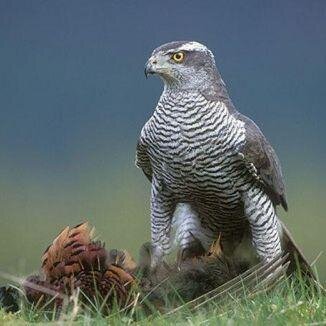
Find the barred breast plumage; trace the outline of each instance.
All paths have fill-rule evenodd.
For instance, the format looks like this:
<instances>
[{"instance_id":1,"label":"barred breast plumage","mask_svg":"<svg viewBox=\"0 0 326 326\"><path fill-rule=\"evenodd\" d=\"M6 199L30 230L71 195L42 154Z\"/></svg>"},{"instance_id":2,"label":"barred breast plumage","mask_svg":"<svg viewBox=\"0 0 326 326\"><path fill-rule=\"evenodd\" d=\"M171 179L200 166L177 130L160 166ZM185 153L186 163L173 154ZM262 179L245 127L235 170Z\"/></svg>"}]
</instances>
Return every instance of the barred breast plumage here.
<instances>
[{"instance_id":1,"label":"barred breast plumage","mask_svg":"<svg viewBox=\"0 0 326 326\"><path fill-rule=\"evenodd\" d=\"M156 178L172 191L178 199L188 201L192 198L203 195L207 198L210 193L214 194L214 202L218 198L222 205L225 200L227 205L232 205L239 196L233 182L239 173L237 168L241 162L236 149L245 141L245 132L241 122L232 117L223 103L208 102L202 95L194 93L174 96L168 92L162 96L152 117L143 129L144 143L148 145L148 152Z\"/></svg>"},{"instance_id":2,"label":"barred breast plumage","mask_svg":"<svg viewBox=\"0 0 326 326\"><path fill-rule=\"evenodd\" d=\"M238 152L245 140L245 130L242 122L234 118L229 112L224 103L207 101L200 93L173 94L167 91L162 96L153 115L143 128L142 135L143 143L148 146L148 154L156 181L160 185L166 187L173 195L176 200L181 203L188 203L200 211L202 219L201 224L207 227L211 232L213 238L218 230L223 231L224 237L235 228L244 228L240 222L243 218L241 198L241 191L250 176L241 169L243 162ZM192 234L197 234L196 230L192 230Z\"/></svg>"}]
</instances>

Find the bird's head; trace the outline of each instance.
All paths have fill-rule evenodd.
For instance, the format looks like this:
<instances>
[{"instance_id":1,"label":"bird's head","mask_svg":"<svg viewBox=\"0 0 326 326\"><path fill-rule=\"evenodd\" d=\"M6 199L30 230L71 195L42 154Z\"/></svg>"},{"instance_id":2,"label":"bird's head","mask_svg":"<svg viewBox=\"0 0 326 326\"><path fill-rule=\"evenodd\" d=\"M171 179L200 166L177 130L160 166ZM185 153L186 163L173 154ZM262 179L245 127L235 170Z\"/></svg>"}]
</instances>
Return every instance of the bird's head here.
<instances>
[{"instance_id":1,"label":"bird's head","mask_svg":"<svg viewBox=\"0 0 326 326\"><path fill-rule=\"evenodd\" d=\"M200 43L192 41L176 41L162 45L154 50L151 56L148 60L145 67L145 73L146 77L150 74L157 74L162 78L166 86L185 90L194 89L200 89L209 85L213 85L219 82L220 78L219 74L216 68L214 57L211 51L204 45Z\"/></svg>"}]
</instances>

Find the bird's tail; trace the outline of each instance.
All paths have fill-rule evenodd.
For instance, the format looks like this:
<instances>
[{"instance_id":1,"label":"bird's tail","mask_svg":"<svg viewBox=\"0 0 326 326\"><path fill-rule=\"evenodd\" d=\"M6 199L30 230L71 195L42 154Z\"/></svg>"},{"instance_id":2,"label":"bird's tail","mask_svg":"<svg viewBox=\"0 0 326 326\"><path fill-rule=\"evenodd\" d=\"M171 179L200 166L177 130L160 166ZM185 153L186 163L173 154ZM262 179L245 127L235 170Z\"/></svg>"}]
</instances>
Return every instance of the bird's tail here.
<instances>
[{"instance_id":1,"label":"bird's tail","mask_svg":"<svg viewBox=\"0 0 326 326\"><path fill-rule=\"evenodd\" d=\"M289 267L287 271L288 274L292 274L294 272L299 269L303 276L316 280L316 277L312 268L302 251L296 243L290 232L283 222L280 221L282 227L283 239L283 248L286 253L289 253L289 257L290 263Z\"/></svg>"}]
</instances>

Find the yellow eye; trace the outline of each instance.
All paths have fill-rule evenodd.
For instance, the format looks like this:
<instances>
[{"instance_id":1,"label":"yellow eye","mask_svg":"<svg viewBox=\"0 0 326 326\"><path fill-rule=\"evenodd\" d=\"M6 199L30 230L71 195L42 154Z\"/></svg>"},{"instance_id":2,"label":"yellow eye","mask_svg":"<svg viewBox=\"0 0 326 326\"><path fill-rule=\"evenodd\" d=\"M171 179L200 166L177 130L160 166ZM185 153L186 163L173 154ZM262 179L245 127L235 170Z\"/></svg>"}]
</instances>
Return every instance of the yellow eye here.
<instances>
[{"instance_id":1,"label":"yellow eye","mask_svg":"<svg viewBox=\"0 0 326 326\"><path fill-rule=\"evenodd\" d=\"M184 61L185 56L184 52L177 52L173 54L171 58L171 59L177 63L180 63Z\"/></svg>"}]
</instances>

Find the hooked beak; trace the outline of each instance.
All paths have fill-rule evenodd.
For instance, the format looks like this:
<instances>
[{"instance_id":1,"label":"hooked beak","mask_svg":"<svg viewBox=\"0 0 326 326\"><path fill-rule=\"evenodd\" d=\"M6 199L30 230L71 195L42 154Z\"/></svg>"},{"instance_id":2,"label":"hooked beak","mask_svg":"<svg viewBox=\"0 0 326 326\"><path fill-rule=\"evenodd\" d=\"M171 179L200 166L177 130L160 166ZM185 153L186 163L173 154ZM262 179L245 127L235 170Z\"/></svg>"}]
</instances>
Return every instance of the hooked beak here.
<instances>
[{"instance_id":1,"label":"hooked beak","mask_svg":"<svg viewBox=\"0 0 326 326\"><path fill-rule=\"evenodd\" d=\"M148 75L153 74L157 73L156 72L155 65L156 67L157 61L151 58L146 62L144 73L147 80L148 76Z\"/></svg>"}]
</instances>

